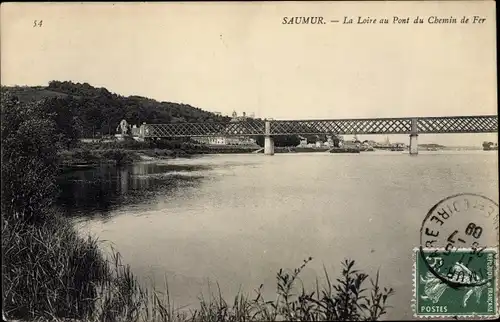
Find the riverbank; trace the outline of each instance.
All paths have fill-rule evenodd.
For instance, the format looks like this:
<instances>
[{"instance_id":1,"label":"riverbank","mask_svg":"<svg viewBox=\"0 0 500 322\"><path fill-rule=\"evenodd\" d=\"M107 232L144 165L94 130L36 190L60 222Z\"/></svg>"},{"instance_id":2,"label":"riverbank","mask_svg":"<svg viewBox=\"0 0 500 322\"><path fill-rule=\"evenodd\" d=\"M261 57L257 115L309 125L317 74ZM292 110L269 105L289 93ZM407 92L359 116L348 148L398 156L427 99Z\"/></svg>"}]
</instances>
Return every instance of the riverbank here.
<instances>
[{"instance_id":1,"label":"riverbank","mask_svg":"<svg viewBox=\"0 0 500 322\"><path fill-rule=\"evenodd\" d=\"M119 166L147 160L160 160L165 159L188 158L199 155L216 154L237 154L264 153L263 148L257 147L221 146L198 146L188 145L175 148L138 147L134 148L126 147L116 147L89 145L85 145L80 147L59 152L60 162L62 168L66 171L70 171L74 169L90 168L95 167L101 164L111 164ZM273 151L277 154L284 153L311 153L315 152L322 153L326 153L330 150L326 148L315 148L275 147Z\"/></svg>"},{"instance_id":2,"label":"riverbank","mask_svg":"<svg viewBox=\"0 0 500 322\"><path fill-rule=\"evenodd\" d=\"M93 167L103 163L108 164L123 165L132 163L135 161L140 161L141 157L136 152L127 150L117 149L86 149L78 148L76 149L60 151L58 155L62 169L80 168Z\"/></svg>"},{"instance_id":3,"label":"riverbank","mask_svg":"<svg viewBox=\"0 0 500 322\"><path fill-rule=\"evenodd\" d=\"M59 152L60 166L66 171L73 169L89 168L104 164L124 165L145 160L187 158L198 155L211 154L232 154L251 153L261 149L258 147L246 146L210 146L191 144L159 144L157 148L153 145L143 144L132 144L125 142L123 143L101 144L92 143L90 144L81 144L76 148Z\"/></svg>"},{"instance_id":4,"label":"riverbank","mask_svg":"<svg viewBox=\"0 0 500 322\"><path fill-rule=\"evenodd\" d=\"M382 292L378 282L378 272L373 282L373 288L366 301L358 296L364 293L363 287L368 276L356 270L354 261L347 260L343 262L343 274L338 280L330 279L325 271L326 285L313 285L314 289L321 290L322 294L308 293L299 281L299 275L312 258L305 259L299 267L291 271L280 269L277 274L277 296L272 301L266 301L261 294L263 285L256 289L257 294L254 298L239 292L227 303L219 291L209 294L209 298L201 298L193 310L186 311L173 304L170 297L167 282L161 291L156 287L143 287L128 265L123 264L119 253L104 254L100 248L100 241L90 236L82 236L68 220L52 212L43 225L36 225L10 222L2 226L2 245L4 256L3 272L4 282L4 313L8 320L17 319L24 321L106 321L110 322L127 321L272 321L291 320L302 321L351 320L359 316L373 321L386 313L386 298L393 293L391 289ZM359 310L359 305L367 308Z\"/></svg>"}]
</instances>

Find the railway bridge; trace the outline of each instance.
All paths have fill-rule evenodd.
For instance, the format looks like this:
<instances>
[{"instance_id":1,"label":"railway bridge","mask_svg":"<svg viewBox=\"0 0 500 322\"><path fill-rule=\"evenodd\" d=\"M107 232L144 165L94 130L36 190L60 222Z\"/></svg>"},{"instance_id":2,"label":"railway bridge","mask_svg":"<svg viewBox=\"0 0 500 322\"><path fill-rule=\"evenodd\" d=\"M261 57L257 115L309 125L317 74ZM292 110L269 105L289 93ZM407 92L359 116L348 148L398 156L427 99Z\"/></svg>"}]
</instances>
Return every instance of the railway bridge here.
<instances>
[{"instance_id":1,"label":"railway bridge","mask_svg":"<svg viewBox=\"0 0 500 322\"><path fill-rule=\"evenodd\" d=\"M498 115L480 115L475 116L418 117L387 118L343 119L303 120L291 120L249 119L233 122L180 123L170 124L142 124L139 130L139 136L145 140L159 138L206 137L214 136L218 137L239 136L265 136L264 154L269 155L274 155L274 144L273 137L287 135L346 135L379 134L383 135L394 134L409 134L409 153L413 155L418 154L418 135L423 134L469 133L498 133Z\"/></svg>"}]
</instances>

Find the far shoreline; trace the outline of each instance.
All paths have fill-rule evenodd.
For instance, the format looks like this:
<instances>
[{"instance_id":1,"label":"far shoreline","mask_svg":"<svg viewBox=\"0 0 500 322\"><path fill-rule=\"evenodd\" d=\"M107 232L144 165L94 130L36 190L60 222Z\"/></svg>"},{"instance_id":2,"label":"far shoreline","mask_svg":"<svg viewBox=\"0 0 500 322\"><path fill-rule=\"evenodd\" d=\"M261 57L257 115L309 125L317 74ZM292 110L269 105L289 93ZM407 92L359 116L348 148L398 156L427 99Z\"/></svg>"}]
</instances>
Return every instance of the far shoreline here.
<instances>
[{"instance_id":1,"label":"far shoreline","mask_svg":"<svg viewBox=\"0 0 500 322\"><path fill-rule=\"evenodd\" d=\"M189 159L206 155L235 154L263 154L263 148L259 146L220 146L198 145L187 143L172 143L160 144L159 147L147 146L143 143L117 142L106 143L98 142L92 143L82 143L77 147L63 151L59 154L60 158L60 166L63 172L68 172L91 169L103 165L109 165L122 166L149 161L153 161L184 159ZM303 151L294 147L275 147L274 152L277 154L289 153L328 152L328 149L322 148L311 148ZM466 147L442 146L436 151L481 151L481 147ZM421 152L429 152L426 148L426 144L419 146ZM365 151L365 153L370 153L374 151ZM375 149L375 151L385 151L383 150Z\"/></svg>"}]
</instances>

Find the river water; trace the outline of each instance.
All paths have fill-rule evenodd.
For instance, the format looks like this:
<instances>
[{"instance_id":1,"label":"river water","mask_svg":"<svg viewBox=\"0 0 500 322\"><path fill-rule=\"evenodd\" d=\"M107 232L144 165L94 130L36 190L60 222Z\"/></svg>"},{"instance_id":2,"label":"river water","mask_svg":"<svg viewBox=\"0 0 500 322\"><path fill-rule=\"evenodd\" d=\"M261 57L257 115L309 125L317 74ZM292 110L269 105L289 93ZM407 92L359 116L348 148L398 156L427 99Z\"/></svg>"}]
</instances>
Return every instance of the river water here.
<instances>
[{"instance_id":1,"label":"river water","mask_svg":"<svg viewBox=\"0 0 500 322\"><path fill-rule=\"evenodd\" d=\"M71 215L80 218L79 227L103 240L103 247L113 246L142 280L152 279L161 286L167 278L170 294L178 306L193 305L200 294L217 281L224 295L229 301L240 288L250 294L263 283L265 296L271 301L276 290L275 277L279 268L297 268L308 256L313 258L301 275L305 288L314 286L315 277L323 281L323 265L333 277L340 273L342 260L353 258L357 266L372 276L380 269L382 285L395 288L396 295L389 300L392 306L386 319L410 319L412 292L412 249L419 245L419 232L422 221L430 208L442 198L462 192L479 193L498 202L498 170L497 153L492 151L448 151L444 152L422 152L416 157L397 152L370 152L357 155L321 153L277 154L272 157L254 154L205 156L198 158L146 162L119 169L108 167L71 173L62 178L61 185L64 191L59 202Z\"/></svg>"}]
</instances>

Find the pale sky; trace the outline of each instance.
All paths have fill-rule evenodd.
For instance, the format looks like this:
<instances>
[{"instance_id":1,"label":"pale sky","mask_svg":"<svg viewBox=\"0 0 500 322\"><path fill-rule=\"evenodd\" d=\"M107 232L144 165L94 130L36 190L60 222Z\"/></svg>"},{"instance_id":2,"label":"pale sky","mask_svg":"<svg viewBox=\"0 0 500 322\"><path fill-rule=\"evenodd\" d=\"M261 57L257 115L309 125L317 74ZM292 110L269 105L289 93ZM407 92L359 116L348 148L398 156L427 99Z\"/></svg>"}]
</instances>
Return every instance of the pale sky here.
<instances>
[{"instance_id":1,"label":"pale sky","mask_svg":"<svg viewBox=\"0 0 500 322\"><path fill-rule=\"evenodd\" d=\"M493 1L463 2L342 2L225 3L73 4L51 3L41 4L1 3L1 81L3 85L47 85L50 80L86 82L122 95L140 95L163 101L182 102L210 111L255 113L256 117L282 119L317 119L383 117L440 116L497 114L495 24L495 5ZM421 135L418 142L463 145L480 145L484 139L497 141L497 135L463 135ZM327 23L319 25L283 25L283 16L322 16ZM427 19L431 16L459 19L476 15L487 19L482 23L430 24ZM411 23L417 15L424 19L424 24L392 24L393 16L409 17ZM357 17L388 18L389 24L356 24ZM354 18L354 24L342 24L345 16ZM384 140L382 136L359 136L368 139ZM33 27L34 20L42 20L42 27ZM406 136L393 136L394 140L407 141Z\"/></svg>"}]
</instances>

